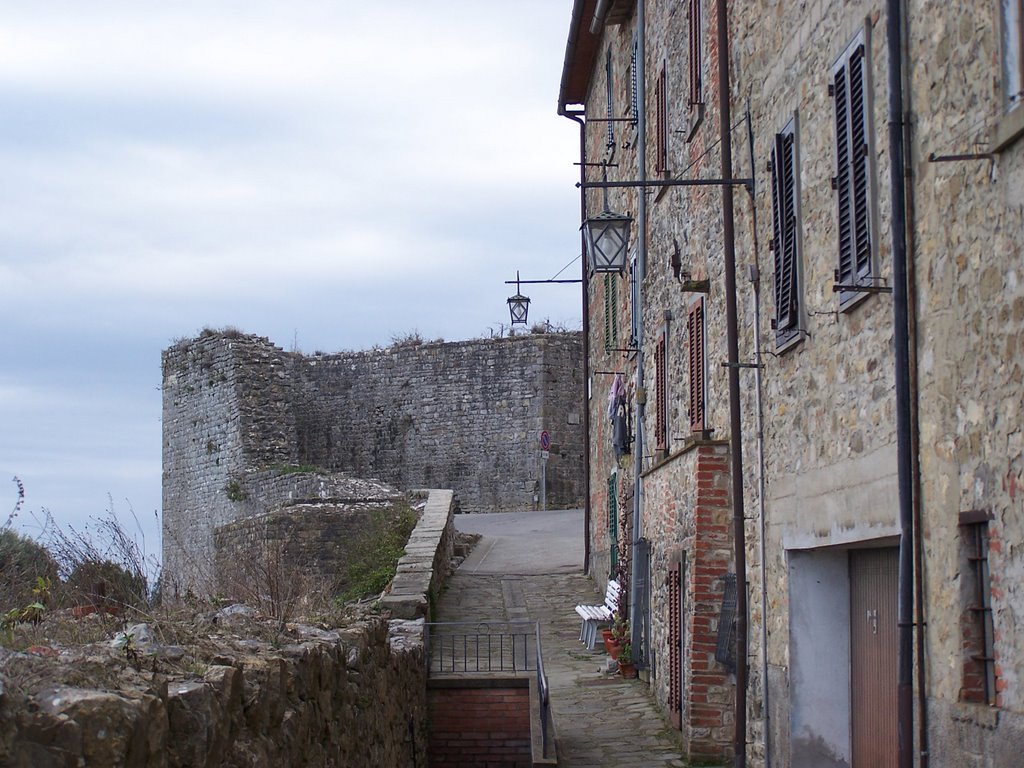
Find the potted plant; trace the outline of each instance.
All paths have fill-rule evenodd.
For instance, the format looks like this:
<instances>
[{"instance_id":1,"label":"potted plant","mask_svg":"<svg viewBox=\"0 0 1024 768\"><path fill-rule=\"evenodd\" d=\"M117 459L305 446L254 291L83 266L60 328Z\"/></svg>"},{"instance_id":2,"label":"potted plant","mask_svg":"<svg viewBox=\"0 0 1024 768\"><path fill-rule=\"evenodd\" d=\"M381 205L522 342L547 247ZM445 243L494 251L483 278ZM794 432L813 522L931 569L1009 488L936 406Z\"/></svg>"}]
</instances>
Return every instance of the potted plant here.
<instances>
[{"instance_id":1,"label":"potted plant","mask_svg":"<svg viewBox=\"0 0 1024 768\"><path fill-rule=\"evenodd\" d=\"M625 618L620 615L616 615L611 630L610 638L605 641L606 649L613 660L617 659L619 654L619 650L627 635L628 631L628 626Z\"/></svg>"},{"instance_id":2,"label":"potted plant","mask_svg":"<svg viewBox=\"0 0 1024 768\"><path fill-rule=\"evenodd\" d=\"M623 678L633 678L637 677L637 671L632 656L631 643L628 641L624 641L619 650L618 657L619 671Z\"/></svg>"}]
</instances>

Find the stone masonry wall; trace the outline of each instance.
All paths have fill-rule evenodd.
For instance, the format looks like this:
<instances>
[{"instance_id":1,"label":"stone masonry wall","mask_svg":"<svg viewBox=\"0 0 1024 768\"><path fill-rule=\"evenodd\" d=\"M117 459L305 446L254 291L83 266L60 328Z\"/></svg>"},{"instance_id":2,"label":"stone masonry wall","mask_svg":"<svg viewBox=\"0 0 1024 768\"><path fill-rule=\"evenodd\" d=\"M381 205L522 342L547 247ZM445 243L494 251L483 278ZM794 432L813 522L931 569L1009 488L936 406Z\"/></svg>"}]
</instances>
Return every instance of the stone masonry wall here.
<instances>
[{"instance_id":1,"label":"stone masonry wall","mask_svg":"<svg viewBox=\"0 0 1024 768\"><path fill-rule=\"evenodd\" d=\"M172 346L163 355L163 525L164 571L173 589L212 584L213 531L227 523L268 512L279 504L348 496L334 486L354 482L346 476L378 478L401 488L449 487L462 510L488 512L535 508L539 502L541 475L539 433L545 428L553 439L547 469L548 508L574 507L582 504L581 338L579 334L539 334L502 339L420 345L307 358L276 347L264 338L233 333L212 333Z\"/></svg>"},{"instance_id":2,"label":"stone masonry wall","mask_svg":"<svg viewBox=\"0 0 1024 768\"><path fill-rule=\"evenodd\" d=\"M228 765L267 768L278 766L426 766L428 743L427 670L423 620L431 591L440 592L448 573L454 532L451 491L431 491L399 569L405 586L393 589L388 606L397 615L420 616L412 620L368 615L327 630L294 622L282 627L274 622L274 642L257 638L268 629L228 610L207 618L222 630L218 633L197 624L192 630L203 634L187 647L138 644L133 663L122 647L106 643L82 648L62 648L51 658L0 651L0 765L16 768L76 768L81 765L163 768Z\"/></svg>"}]
</instances>

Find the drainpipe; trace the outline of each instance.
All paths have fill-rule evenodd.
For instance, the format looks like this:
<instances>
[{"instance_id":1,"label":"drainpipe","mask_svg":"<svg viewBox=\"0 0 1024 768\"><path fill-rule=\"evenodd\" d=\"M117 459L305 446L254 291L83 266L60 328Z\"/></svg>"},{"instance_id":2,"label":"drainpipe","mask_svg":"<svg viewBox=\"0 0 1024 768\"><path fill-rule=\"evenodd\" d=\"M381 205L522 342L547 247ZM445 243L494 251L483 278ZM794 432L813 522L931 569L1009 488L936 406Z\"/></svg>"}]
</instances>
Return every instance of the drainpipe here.
<instances>
[{"instance_id":1,"label":"drainpipe","mask_svg":"<svg viewBox=\"0 0 1024 768\"><path fill-rule=\"evenodd\" d=\"M925 606L924 561L920 464L919 398L917 355L917 305L914 224L914 192L912 171L909 162L905 168L907 215L907 228L908 330L910 351L911 429L911 450L913 458L913 525L915 573L917 690L918 694L919 768L928 768L930 756L926 677L926 613ZM909 44L909 21L904 0L904 32L902 56L903 77L909 82L910 71ZM910 116L911 110L909 86L904 101L904 139L907 155L912 153Z\"/></svg>"},{"instance_id":2,"label":"drainpipe","mask_svg":"<svg viewBox=\"0 0 1024 768\"><path fill-rule=\"evenodd\" d=\"M643 469L642 462L644 451L644 421L646 394L644 383L644 327L642 299L643 290L637 290L637 305L636 406L634 455L634 491L630 593L630 638L641 664L647 664L647 650L642 639L642 631L645 624L636 607L640 605L639 576L640 542L643 533L642 518L643 511L641 474ZM642 284L646 269L647 231L646 223L647 213L646 188L642 185L647 181L646 166L646 111L645 58L646 40L645 29L646 17L645 0L637 0L637 71L638 105L637 125L638 135L638 179L640 183L638 201L637 275L636 280Z\"/></svg>"},{"instance_id":3,"label":"drainpipe","mask_svg":"<svg viewBox=\"0 0 1024 768\"><path fill-rule=\"evenodd\" d=\"M913 607L914 603L913 550L913 464L912 447L906 228L907 224L904 179L905 158L903 112L902 33L902 10L900 0L887 0L888 116L890 159L890 189L892 210L893 298L893 338L896 398L897 462L900 537L898 575L898 768L913 768L914 735L913 676Z\"/></svg>"},{"instance_id":4,"label":"drainpipe","mask_svg":"<svg viewBox=\"0 0 1024 768\"><path fill-rule=\"evenodd\" d=\"M591 465L590 442L591 433L590 424L590 380L589 335L590 329L588 271L585 250L585 238L581 230L582 307L583 341L583 381L582 402L584 441L584 551L583 574L589 574L590 568L591 484L590 469ZM584 113L577 111L567 111L560 105L559 114L578 123L580 135L580 192L581 222L587 219L586 188L582 186L586 172L586 146Z\"/></svg>"},{"instance_id":5,"label":"drainpipe","mask_svg":"<svg viewBox=\"0 0 1024 768\"><path fill-rule=\"evenodd\" d=\"M724 265L727 331L731 470L733 517L734 557L737 581L736 626L736 684L734 748L736 768L744 768L746 761L747 706L747 601L743 471L741 436L741 414L739 368L733 189L731 185L725 184L722 189ZM731 132L729 46L727 0L716 0L721 159L722 179L733 179Z\"/></svg>"},{"instance_id":6,"label":"drainpipe","mask_svg":"<svg viewBox=\"0 0 1024 768\"><path fill-rule=\"evenodd\" d=\"M749 200L752 223L753 248L754 262L749 266L750 280L752 285L754 350L755 403L757 438L759 555L760 559L761 644L762 692L764 768L771 768L770 741L770 710L768 672L768 625L765 502L765 455L763 395L762 384L762 353L761 348L759 247L755 190L755 156L752 123L748 101L747 114L748 145L750 153L751 183Z\"/></svg>"}]
</instances>

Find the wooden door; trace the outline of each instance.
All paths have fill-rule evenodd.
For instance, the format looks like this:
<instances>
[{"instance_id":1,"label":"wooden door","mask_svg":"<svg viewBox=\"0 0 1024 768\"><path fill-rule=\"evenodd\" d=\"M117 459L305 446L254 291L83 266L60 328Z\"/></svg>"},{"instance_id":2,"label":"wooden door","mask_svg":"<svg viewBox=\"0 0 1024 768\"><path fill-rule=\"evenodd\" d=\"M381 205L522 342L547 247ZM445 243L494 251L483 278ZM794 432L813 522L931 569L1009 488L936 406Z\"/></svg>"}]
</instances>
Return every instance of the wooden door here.
<instances>
[{"instance_id":1,"label":"wooden door","mask_svg":"<svg viewBox=\"0 0 1024 768\"><path fill-rule=\"evenodd\" d=\"M898 755L897 724L898 675L897 670L897 599L898 549L875 549L851 550L849 558L851 635L851 722L852 768L896 768Z\"/></svg>"}]
</instances>

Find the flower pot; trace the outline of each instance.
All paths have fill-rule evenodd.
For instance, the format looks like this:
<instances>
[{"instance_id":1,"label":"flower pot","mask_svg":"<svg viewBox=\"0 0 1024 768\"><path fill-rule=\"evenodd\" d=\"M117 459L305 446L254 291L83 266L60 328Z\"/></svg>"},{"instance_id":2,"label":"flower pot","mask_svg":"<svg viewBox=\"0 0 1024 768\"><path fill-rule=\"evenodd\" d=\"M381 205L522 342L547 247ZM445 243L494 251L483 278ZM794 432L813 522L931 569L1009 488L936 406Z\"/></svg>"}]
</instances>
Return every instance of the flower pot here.
<instances>
[{"instance_id":1,"label":"flower pot","mask_svg":"<svg viewBox=\"0 0 1024 768\"><path fill-rule=\"evenodd\" d=\"M630 663L626 664L620 663L619 668L620 673L623 678L629 679L637 677L637 670L635 664Z\"/></svg>"},{"instance_id":2,"label":"flower pot","mask_svg":"<svg viewBox=\"0 0 1024 768\"><path fill-rule=\"evenodd\" d=\"M613 639L606 640L605 645L606 649L609 655L613 660L617 659L622 645Z\"/></svg>"}]
</instances>

